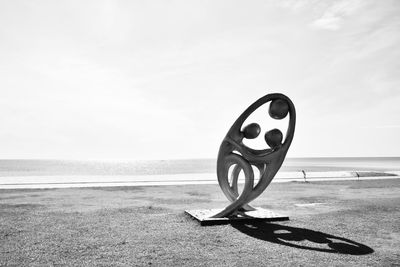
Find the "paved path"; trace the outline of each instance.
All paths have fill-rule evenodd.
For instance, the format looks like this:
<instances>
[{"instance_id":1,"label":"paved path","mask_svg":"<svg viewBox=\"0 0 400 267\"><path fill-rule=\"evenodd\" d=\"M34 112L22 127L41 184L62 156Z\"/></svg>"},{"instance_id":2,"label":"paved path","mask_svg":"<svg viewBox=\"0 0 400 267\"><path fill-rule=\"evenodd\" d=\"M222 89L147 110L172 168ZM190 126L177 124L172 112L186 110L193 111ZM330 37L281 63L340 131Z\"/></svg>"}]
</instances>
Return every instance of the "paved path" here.
<instances>
[{"instance_id":1,"label":"paved path","mask_svg":"<svg viewBox=\"0 0 400 267\"><path fill-rule=\"evenodd\" d=\"M82 187L99 187L122 186L144 186L167 185L202 184L217 184L216 174L212 173L201 173L199 174L186 174L164 175L118 176L89 176L85 175L79 176L20 176L0 177L0 189L35 188L59 188ZM400 178L400 171L374 172L354 172L343 171L339 172L307 172L305 175L301 172L279 172L272 182L314 181L345 180L392 179L395 178Z\"/></svg>"}]
</instances>

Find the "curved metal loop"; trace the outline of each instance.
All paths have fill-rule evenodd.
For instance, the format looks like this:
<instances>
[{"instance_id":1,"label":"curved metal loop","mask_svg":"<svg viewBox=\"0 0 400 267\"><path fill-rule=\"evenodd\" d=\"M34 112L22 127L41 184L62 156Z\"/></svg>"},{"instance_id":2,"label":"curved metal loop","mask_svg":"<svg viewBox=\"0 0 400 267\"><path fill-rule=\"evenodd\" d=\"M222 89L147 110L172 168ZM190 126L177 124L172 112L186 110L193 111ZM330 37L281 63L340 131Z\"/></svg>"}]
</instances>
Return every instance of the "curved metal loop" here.
<instances>
[{"instance_id":1,"label":"curved metal loop","mask_svg":"<svg viewBox=\"0 0 400 267\"><path fill-rule=\"evenodd\" d=\"M259 99L247 108L238 118L231 127L226 136L224 140L232 144L237 151L245 158L252 163L263 163L268 162L272 158L271 154L278 150L282 151L282 149L286 153L293 139L295 127L296 116L295 112L295 108L291 100L287 96L277 93L269 94ZM241 129L246 119L256 110L263 105L274 100L281 100L285 101L288 105L289 123L287 132L285 138L284 142L278 147L274 149L269 149L257 150L247 147L242 141L244 137L243 133Z\"/></svg>"},{"instance_id":2,"label":"curved metal loop","mask_svg":"<svg viewBox=\"0 0 400 267\"><path fill-rule=\"evenodd\" d=\"M230 185L233 192L237 199L238 196L239 198L239 193L238 182L240 173L242 170L243 169L239 166L241 165L234 165L233 172L232 170L230 181ZM240 210L251 211L256 209L247 204L245 204L240 208L242 209ZM254 187L254 181L253 183L253 189ZM254 174L254 171L253 172Z\"/></svg>"},{"instance_id":3,"label":"curved metal loop","mask_svg":"<svg viewBox=\"0 0 400 267\"><path fill-rule=\"evenodd\" d=\"M282 164L288 150L293 139L294 134L296 117L295 108L291 100L286 95L276 93L266 95L255 102L246 109L238 118L234 123L226 135L220 147L217 163L217 171L218 181L221 188L225 195L232 203L221 212L212 217L225 217L230 215L236 211L242 209L246 210L253 209L248 203L256 198L263 192L273 179ZM245 133L241 130L244 122L251 114L261 106L269 102L271 102L269 112L271 117L277 119L281 119L289 115L289 123L285 138L282 143L279 138L270 143L277 144L270 148L258 150L247 147L243 142L245 136L252 138L258 135L260 130L256 123L252 125L254 131ZM237 182L239 174L243 169L245 176L245 186L239 197ZM256 186L254 186L254 174L251 165L258 167L260 173L260 177ZM229 169L233 164L237 164L232 171L231 182L230 184L228 175ZM276 103L280 104L276 112ZM281 133L277 129L276 133Z\"/></svg>"},{"instance_id":4,"label":"curved metal loop","mask_svg":"<svg viewBox=\"0 0 400 267\"><path fill-rule=\"evenodd\" d=\"M245 205L247 200L251 193L254 185L254 173L252 168L250 164L242 157L234 153L231 153L224 158L223 165L218 170L218 181L224 194L232 203L228 206L222 211L211 217L224 217L228 216L238 209ZM236 163L235 169L240 171L243 170L245 177L245 182L243 190L240 196L237 189L237 177L236 180L236 190L230 185L229 180L229 168Z\"/></svg>"}]
</instances>

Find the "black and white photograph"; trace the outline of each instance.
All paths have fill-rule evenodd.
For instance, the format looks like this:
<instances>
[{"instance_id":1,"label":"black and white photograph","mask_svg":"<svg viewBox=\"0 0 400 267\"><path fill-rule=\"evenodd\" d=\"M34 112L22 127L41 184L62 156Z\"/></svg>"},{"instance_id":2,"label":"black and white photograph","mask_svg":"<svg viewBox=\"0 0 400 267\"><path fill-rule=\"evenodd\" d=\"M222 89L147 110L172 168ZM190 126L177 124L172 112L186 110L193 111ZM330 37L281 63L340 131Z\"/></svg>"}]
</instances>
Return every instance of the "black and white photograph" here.
<instances>
[{"instance_id":1,"label":"black and white photograph","mask_svg":"<svg viewBox=\"0 0 400 267\"><path fill-rule=\"evenodd\" d=\"M0 0L0 266L342 266L400 266L400 0L256 0L252 1L202 0Z\"/></svg>"}]
</instances>

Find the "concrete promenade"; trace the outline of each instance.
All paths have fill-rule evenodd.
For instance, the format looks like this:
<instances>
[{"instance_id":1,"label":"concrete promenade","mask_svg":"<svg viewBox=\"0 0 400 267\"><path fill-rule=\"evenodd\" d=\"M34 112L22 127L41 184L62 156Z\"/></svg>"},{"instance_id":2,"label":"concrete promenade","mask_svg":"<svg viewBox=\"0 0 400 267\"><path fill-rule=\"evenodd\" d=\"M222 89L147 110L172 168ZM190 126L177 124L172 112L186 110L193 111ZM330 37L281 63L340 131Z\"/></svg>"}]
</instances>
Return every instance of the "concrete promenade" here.
<instances>
[{"instance_id":1,"label":"concrete promenade","mask_svg":"<svg viewBox=\"0 0 400 267\"><path fill-rule=\"evenodd\" d=\"M192 173L190 174L149 175L139 175L135 176L127 175L121 175L109 176L103 175L99 176L79 175L72 176L70 175L46 176L16 176L0 177L0 189L47 188L68 188L91 187L133 186L175 185L206 184L217 184L216 173ZM367 171L327 171L323 172L279 172L272 182L277 183L299 181L297 182L314 181L347 180L393 179L400 178L400 171L379 171L375 172Z\"/></svg>"}]
</instances>

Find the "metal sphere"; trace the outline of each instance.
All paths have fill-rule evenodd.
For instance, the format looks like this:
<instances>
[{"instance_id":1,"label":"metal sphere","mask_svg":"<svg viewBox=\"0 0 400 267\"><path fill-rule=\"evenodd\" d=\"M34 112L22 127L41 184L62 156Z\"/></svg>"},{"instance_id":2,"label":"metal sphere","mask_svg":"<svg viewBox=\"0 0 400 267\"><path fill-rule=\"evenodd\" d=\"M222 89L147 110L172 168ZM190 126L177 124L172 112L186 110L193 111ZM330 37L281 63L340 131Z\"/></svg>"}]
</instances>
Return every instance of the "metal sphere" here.
<instances>
[{"instance_id":1,"label":"metal sphere","mask_svg":"<svg viewBox=\"0 0 400 267\"><path fill-rule=\"evenodd\" d=\"M288 104L285 100L280 99L276 99L272 101L271 101L269 109L269 114L272 118L277 119L282 119L286 117L288 113L289 109L289 105Z\"/></svg>"},{"instance_id":2,"label":"metal sphere","mask_svg":"<svg viewBox=\"0 0 400 267\"><path fill-rule=\"evenodd\" d=\"M278 129L272 129L265 134L265 139L269 147L274 148L282 144L283 136L282 132Z\"/></svg>"},{"instance_id":3,"label":"metal sphere","mask_svg":"<svg viewBox=\"0 0 400 267\"><path fill-rule=\"evenodd\" d=\"M252 123L243 128L243 133L245 138L248 139L253 139L257 137L260 133L261 131L261 127L256 123Z\"/></svg>"}]
</instances>

